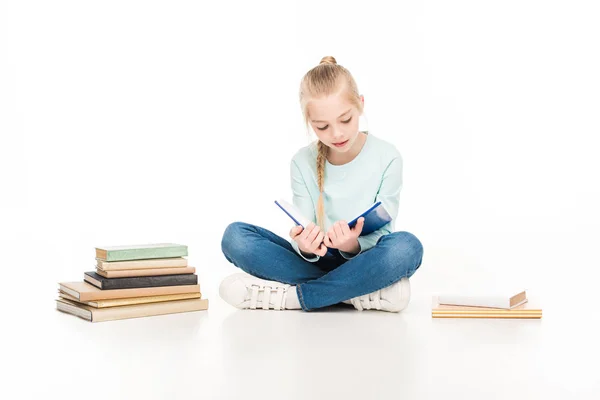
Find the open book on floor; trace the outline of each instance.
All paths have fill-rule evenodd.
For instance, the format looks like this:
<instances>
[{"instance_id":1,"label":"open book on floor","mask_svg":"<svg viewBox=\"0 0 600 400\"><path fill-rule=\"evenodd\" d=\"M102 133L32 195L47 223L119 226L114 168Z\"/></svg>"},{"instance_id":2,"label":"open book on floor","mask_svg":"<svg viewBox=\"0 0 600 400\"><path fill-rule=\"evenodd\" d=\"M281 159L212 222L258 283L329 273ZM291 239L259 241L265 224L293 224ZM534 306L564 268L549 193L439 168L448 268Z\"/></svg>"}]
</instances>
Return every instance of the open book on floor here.
<instances>
[{"instance_id":1,"label":"open book on floor","mask_svg":"<svg viewBox=\"0 0 600 400\"><path fill-rule=\"evenodd\" d=\"M385 208L381 201L379 201L372 205L353 219L347 223L351 229L357 224L359 217L364 217L364 225L360 236L368 235L392 221L391 216ZM282 199L275 200L275 204L290 217L295 224L303 227L304 228L311 222L308 218L304 217L300 211L292 204Z\"/></svg>"},{"instance_id":2,"label":"open book on floor","mask_svg":"<svg viewBox=\"0 0 600 400\"><path fill-rule=\"evenodd\" d=\"M481 307L505 309L511 309L521 305L527 301L527 295L526 290L520 290L514 289L496 289L487 291L479 290L472 290L460 292L450 292L438 294L438 300L440 304L449 305Z\"/></svg>"},{"instance_id":3,"label":"open book on floor","mask_svg":"<svg viewBox=\"0 0 600 400\"><path fill-rule=\"evenodd\" d=\"M439 300L438 296L432 296L432 318L483 318L506 319L542 319L542 310L539 298L534 297L533 301L529 300L517 306L507 309L499 308L479 307L441 304Z\"/></svg>"}]
</instances>

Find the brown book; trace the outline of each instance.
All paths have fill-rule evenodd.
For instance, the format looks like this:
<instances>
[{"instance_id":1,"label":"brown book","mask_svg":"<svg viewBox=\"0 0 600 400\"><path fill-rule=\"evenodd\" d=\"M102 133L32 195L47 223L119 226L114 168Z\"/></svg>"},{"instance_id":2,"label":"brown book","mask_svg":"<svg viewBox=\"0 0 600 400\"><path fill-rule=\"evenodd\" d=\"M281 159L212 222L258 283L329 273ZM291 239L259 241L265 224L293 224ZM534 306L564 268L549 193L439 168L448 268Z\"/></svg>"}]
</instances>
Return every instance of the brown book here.
<instances>
[{"instance_id":1,"label":"brown book","mask_svg":"<svg viewBox=\"0 0 600 400\"><path fill-rule=\"evenodd\" d=\"M96 268L106 271L126 270L145 269L167 268L188 267L188 260L181 257L175 258L153 259L128 261L119 261L109 262L96 258L97 262Z\"/></svg>"},{"instance_id":2,"label":"brown book","mask_svg":"<svg viewBox=\"0 0 600 400\"><path fill-rule=\"evenodd\" d=\"M58 310L67 313L72 314L89 321L96 322L143 317L169 314L186 312L208 310L208 299L194 299L142 304L104 308L97 308L64 299L57 299L56 301Z\"/></svg>"},{"instance_id":3,"label":"brown book","mask_svg":"<svg viewBox=\"0 0 600 400\"><path fill-rule=\"evenodd\" d=\"M80 301L74 297L59 290L59 296L64 299L84 304L96 308L103 308L139 304L167 301L201 298L201 293L186 293L169 295L137 297L91 301Z\"/></svg>"},{"instance_id":4,"label":"brown book","mask_svg":"<svg viewBox=\"0 0 600 400\"><path fill-rule=\"evenodd\" d=\"M98 268L96 269L96 273L107 278L137 277L140 276L149 276L170 275L191 274L195 273L195 267L183 267L181 268L165 268L145 269L127 270L105 271Z\"/></svg>"},{"instance_id":5,"label":"brown book","mask_svg":"<svg viewBox=\"0 0 600 400\"><path fill-rule=\"evenodd\" d=\"M432 318L515 318L538 319L542 318L542 310L537 300L532 301L530 300L520 305L510 309L506 309L466 306L440 304L437 296L433 296L432 301Z\"/></svg>"},{"instance_id":6,"label":"brown book","mask_svg":"<svg viewBox=\"0 0 600 400\"><path fill-rule=\"evenodd\" d=\"M128 298L150 296L165 295L187 293L200 293L200 285L189 285L169 286L149 287L141 288L119 289L102 290L86 282L66 282L64 283L59 283L60 290L76 298L81 301L102 300L121 298Z\"/></svg>"}]
</instances>

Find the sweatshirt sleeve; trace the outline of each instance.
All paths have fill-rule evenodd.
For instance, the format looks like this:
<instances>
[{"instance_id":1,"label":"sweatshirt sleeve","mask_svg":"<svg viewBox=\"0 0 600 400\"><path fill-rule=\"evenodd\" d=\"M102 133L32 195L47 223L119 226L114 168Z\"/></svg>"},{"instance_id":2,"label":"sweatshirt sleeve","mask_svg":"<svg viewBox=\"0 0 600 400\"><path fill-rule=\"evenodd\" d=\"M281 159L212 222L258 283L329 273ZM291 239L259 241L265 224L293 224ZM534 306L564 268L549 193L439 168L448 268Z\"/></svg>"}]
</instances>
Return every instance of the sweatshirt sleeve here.
<instances>
[{"instance_id":1,"label":"sweatshirt sleeve","mask_svg":"<svg viewBox=\"0 0 600 400\"><path fill-rule=\"evenodd\" d=\"M316 224L316 217L315 208L305 181L295 160L292 159L290 168L291 184L293 195L293 204L302 214L306 218ZM291 240L291 245L300 256L307 261L311 262L315 262L319 260L321 256L317 255L311 258L306 258L301 252L296 241Z\"/></svg>"},{"instance_id":2,"label":"sweatshirt sleeve","mask_svg":"<svg viewBox=\"0 0 600 400\"><path fill-rule=\"evenodd\" d=\"M380 237L387 234L392 233L398 213L399 205L399 197L403 183L402 175L403 169L403 162L402 158L399 154L392 159L384 171L379 189L376 196L376 201L381 201L385 208L389 213L393 220L381 228L367 235L357 237L360 247L358 254L353 255L349 253L339 252L345 259L350 259L367 250L375 246Z\"/></svg>"}]
</instances>

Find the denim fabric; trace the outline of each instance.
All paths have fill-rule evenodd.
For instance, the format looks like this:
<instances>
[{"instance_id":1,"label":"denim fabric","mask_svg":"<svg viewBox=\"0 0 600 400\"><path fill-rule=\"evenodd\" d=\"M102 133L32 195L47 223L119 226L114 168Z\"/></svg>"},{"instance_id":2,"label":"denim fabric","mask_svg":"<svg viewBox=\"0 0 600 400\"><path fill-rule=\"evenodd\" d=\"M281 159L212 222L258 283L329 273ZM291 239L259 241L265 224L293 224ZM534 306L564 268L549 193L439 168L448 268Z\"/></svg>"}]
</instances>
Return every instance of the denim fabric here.
<instances>
[{"instance_id":1,"label":"denim fabric","mask_svg":"<svg viewBox=\"0 0 600 400\"><path fill-rule=\"evenodd\" d=\"M387 287L405 277L411 277L422 263L423 246L416 236L408 232L394 232L380 237L375 246L348 260L341 256L338 251L333 251L334 255L322 257L316 262L307 262L293 248L289 241L261 227L243 222L234 222L227 227L222 238L221 247L226 259L249 274L263 279L296 285L302 309L308 311L328 306Z\"/></svg>"}]
</instances>

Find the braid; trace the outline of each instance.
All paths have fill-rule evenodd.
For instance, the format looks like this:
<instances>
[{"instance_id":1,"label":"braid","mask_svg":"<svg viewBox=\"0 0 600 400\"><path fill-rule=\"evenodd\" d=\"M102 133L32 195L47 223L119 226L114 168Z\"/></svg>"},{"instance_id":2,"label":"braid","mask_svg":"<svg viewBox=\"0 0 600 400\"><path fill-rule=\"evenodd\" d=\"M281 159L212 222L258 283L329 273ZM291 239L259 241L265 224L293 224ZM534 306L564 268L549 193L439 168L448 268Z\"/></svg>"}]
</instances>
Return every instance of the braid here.
<instances>
[{"instance_id":1,"label":"braid","mask_svg":"<svg viewBox=\"0 0 600 400\"><path fill-rule=\"evenodd\" d=\"M318 141L317 170L317 179L320 192L317 207L317 223L324 231L324 205L323 192L324 188L325 168L325 163L328 150L328 147L320 141Z\"/></svg>"}]
</instances>

